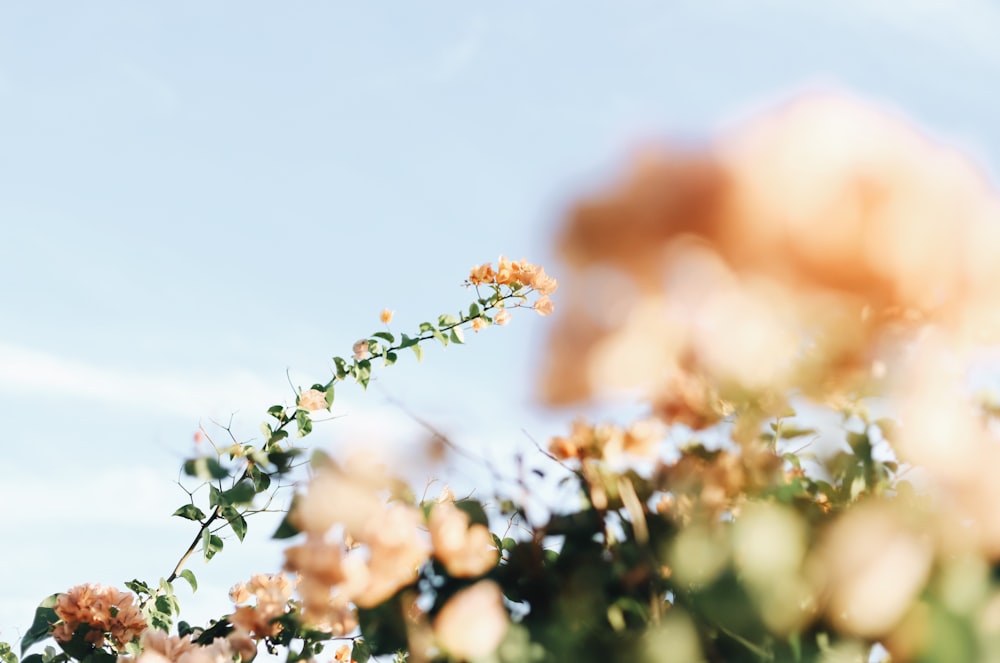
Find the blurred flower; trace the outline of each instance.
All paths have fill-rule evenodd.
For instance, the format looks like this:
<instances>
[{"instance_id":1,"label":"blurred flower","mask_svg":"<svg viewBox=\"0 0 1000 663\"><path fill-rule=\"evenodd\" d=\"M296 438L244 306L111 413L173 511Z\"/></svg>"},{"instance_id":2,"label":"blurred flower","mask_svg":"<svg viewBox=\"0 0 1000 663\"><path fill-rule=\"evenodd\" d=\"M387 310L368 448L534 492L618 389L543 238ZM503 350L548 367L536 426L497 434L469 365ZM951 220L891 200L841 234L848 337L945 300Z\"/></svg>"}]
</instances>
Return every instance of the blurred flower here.
<instances>
[{"instance_id":1,"label":"blurred flower","mask_svg":"<svg viewBox=\"0 0 1000 663\"><path fill-rule=\"evenodd\" d=\"M314 411L328 408L325 392L311 388L302 392L299 397L298 407L308 411Z\"/></svg>"},{"instance_id":2,"label":"blurred flower","mask_svg":"<svg viewBox=\"0 0 1000 663\"><path fill-rule=\"evenodd\" d=\"M355 342L353 346L353 355L354 359L360 361L370 357L370 349L367 339L362 339Z\"/></svg>"},{"instance_id":3,"label":"blurred flower","mask_svg":"<svg viewBox=\"0 0 1000 663\"><path fill-rule=\"evenodd\" d=\"M505 309L500 309L494 317L494 323L500 326L504 326L508 324L511 318L511 314Z\"/></svg>"},{"instance_id":4,"label":"blurred flower","mask_svg":"<svg viewBox=\"0 0 1000 663\"><path fill-rule=\"evenodd\" d=\"M548 316L554 311L554 303L546 296L542 296L533 305L534 310L541 316Z\"/></svg>"},{"instance_id":5,"label":"blurred flower","mask_svg":"<svg viewBox=\"0 0 1000 663\"><path fill-rule=\"evenodd\" d=\"M489 655L497 648L508 628L509 618L503 604L500 587L492 581L481 581L454 594L439 612L434 621L434 633L441 648L455 659L474 659Z\"/></svg>"},{"instance_id":6,"label":"blurred flower","mask_svg":"<svg viewBox=\"0 0 1000 663\"><path fill-rule=\"evenodd\" d=\"M489 323L483 317L477 317L471 320L471 327L473 331L478 333L481 330L487 327Z\"/></svg>"},{"instance_id":7,"label":"blurred flower","mask_svg":"<svg viewBox=\"0 0 1000 663\"><path fill-rule=\"evenodd\" d=\"M386 325L390 324L391 320L392 320L395 312L385 307L380 314L380 321Z\"/></svg>"},{"instance_id":8,"label":"blurred flower","mask_svg":"<svg viewBox=\"0 0 1000 663\"><path fill-rule=\"evenodd\" d=\"M428 525L431 537L434 556L442 562L449 574L456 577L473 577L482 575L496 566L500 556L488 528L481 524L470 524L469 516L450 501L435 504L431 511Z\"/></svg>"}]
</instances>

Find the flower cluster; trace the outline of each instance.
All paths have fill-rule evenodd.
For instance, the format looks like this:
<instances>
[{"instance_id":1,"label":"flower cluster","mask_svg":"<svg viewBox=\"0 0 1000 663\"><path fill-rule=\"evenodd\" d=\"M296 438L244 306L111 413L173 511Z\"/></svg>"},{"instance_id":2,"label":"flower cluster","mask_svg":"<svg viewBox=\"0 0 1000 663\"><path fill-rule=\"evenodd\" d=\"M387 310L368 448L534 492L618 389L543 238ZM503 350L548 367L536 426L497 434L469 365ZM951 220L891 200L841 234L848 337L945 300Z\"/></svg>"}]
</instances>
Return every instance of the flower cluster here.
<instances>
[{"instance_id":1,"label":"flower cluster","mask_svg":"<svg viewBox=\"0 0 1000 663\"><path fill-rule=\"evenodd\" d=\"M98 647L102 647L108 637L115 648L120 649L140 636L148 628L139 608L133 603L134 595L111 587L88 583L76 586L58 596L55 607L55 611L60 621L51 633L58 642L69 642L82 626L85 630L84 640Z\"/></svg>"},{"instance_id":2,"label":"flower cluster","mask_svg":"<svg viewBox=\"0 0 1000 663\"><path fill-rule=\"evenodd\" d=\"M251 661L256 654L256 645L245 636L233 635L217 638L207 645L198 645L191 638L175 635L171 635L159 630L149 630L142 634L140 642L143 652L135 659L136 663L231 663L238 654L240 661ZM121 657L122 663L130 663L133 659L129 657Z\"/></svg>"},{"instance_id":3,"label":"flower cluster","mask_svg":"<svg viewBox=\"0 0 1000 663\"><path fill-rule=\"evenodd\" d=\"M228 621L244 633L248 634L256 640L277 635L282 627L275 620L287 612L287 604L292 595L293 586L288 577L282 574L271 575L267 574L256 574L246 583L239 583L230 589L230 597L237 606L236 611L228 617ZM252 596L255 600L255 605L247 604Z\"/></svg>"},{"instance_id":4,"label":"flower cluster","mask_svg":"<svg viewBox=\"0 0 1000 663\"><path fill-rule=\"evenodd\" d=\"M490 262L475 266L471 269L468 282L472 285L485 285L508 286L516 290L523 286L538 293L540 297L533 305L534 310L545 317L554 311L554 305L549 297L558 287L558 281L546 273L543 267L529 263L526 259L513 261L501 255L498 260L496 270ZM509 312L501 319L499 313L495 322L501 326L509 322Z\"/></svg>"}]
</instances>

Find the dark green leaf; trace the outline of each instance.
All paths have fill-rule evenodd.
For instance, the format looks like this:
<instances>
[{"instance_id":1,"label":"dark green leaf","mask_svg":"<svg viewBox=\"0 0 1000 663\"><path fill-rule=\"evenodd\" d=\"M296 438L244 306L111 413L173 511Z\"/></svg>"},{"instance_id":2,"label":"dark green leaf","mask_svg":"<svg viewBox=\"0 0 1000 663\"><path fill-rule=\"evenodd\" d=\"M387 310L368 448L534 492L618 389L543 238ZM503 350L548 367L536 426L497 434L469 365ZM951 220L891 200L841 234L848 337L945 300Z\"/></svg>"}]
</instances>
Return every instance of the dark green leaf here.
<instances>
[{"instance_id":1,"label":"dark green leaf","mask_svg":"<svg viewBox=\"0 0 1000 663\"><path fill-rule=\"evenodd\" d=\"M370 660L372 653L370 647L366 641L362 639L354 641L351 653L351 659L353 663L366 663Z\"/></svg>"},{"instance_id":2,"label":"dark green leaf","mask_svg":"<svg viewBox=\"0 0 1000 663\"><path fill-rule=\"evenodd\" d=\"M221 512L223 516L227 521L240 541L243 542L247 529L247 524L246 520L234 506L226 506Z\"/></svg>"},{"instance_id":3,"label":"dark green leaf","mask_svg":"<svg viewBox=\"0 0 1000 663\"><path fill-rule=\"evenodd\" d=\"M386 341L390 344L395 344L395 337L391 333L387 332L380 332L373 333L373 336L380 338Z\"/></svg>"},{"instance_id":4,"label":"dark green leaf","mask_svg":"<svg viewBox=\"0 0 1000 663\"><path fill-rule=\"evenodd\" d=\"M403 349L417 345L419 342L419 338L412 338L406 335L407 334L402 334L402 339L400 344L400 348Z\"/></svg>"},{"instance_id":5,"label":"dark green leaf","mask_svg":"<svg viewBox=\"0 0 1000 663\"><path fill-rule=\"evenodd\" d=\"M299 534L300 532L291 520L290 515L294 507L294 501L288 512L282 520L277 529L272 536L273 539L286 539L291 538Z\"/></svg>"},{"instance_id":6,"label":"dark green leaf","mask_svg":"<svg viewBox=\"0 0 1000 663\"><path fill-rule=\"evenodd\" d=\"M218 461L214 458L208 457L199 457L185 462L183 467L185 474L204 480L220 479L228 476L228 471L220 465Z\"/></svg>"},{"instance_id":7,"label":"dark green leaf","mask_svg":"<svg viewBox=\"0 0 1000 663\"><path fill-rule=\"evenodd\" d=\"M186 504L176 510L172 515L181 517L190 520L199 521L205 518L205 514L196 506L193 504Z\"/></svg>"},{"instance_id":8,"label":"dark green leaf","mask_svg":"<svg viewBox=\"0 0 1000 663\"><path fill-rule=\"evenodd\" d=\"M184 578L189 584L191 586L192 592L196 592L198 587L196 578L192 571L188 569L184 569L179 573L179 577Z\"/></svg>"},{"instance_id":9,"label":"dark green leaf","mask_svg":"<svg viewBox=\"0 0 1000 663\"><path fill-rule=\"evenodd\" d=\"M51 626L60 620L54 609L59 593L51 595L42 601L36 609L32 624L21 640L20 647L22 656L30 646L49 637Z\"/></svg>"},{"instance_id":10,"label":"dark green leaf","mask_svg":"<svg viewBox=\"0 0 1000 663\"><path fill-rule=\"evenodd\" d=\"M460 327L452 327L449 337L452 342L460 344L464 344L464 330Z\"/></svg>"},{"instance_id":11,"label":"dark green leaf","mask_svg":"<svg viewBox=\"0 0 1000 663\"><path fill-rule=\"evenodd\" d=\"M245 504L252 501L256 493L254 485L251 480L243 479L232 488L222 493L225 504Z\"/></svg>"}]
</instances>

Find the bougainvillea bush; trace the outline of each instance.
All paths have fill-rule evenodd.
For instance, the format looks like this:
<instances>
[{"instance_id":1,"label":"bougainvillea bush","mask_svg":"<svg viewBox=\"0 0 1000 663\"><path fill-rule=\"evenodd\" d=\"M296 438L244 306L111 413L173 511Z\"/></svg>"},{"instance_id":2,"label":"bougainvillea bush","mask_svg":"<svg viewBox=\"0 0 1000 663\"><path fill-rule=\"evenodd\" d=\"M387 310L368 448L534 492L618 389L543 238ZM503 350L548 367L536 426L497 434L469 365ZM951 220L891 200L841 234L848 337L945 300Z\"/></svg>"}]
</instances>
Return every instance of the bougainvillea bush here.
<instances>
[{"instance_id":1,"label":"bougainvillea bush","mask_svg":"<svg viewBox=\"0 0 1000 663\"><path fill-rule=\"evenodd\" d=\"M617 183L571 207L557 237L561 286L538 265L505 259L472 268L466 284L474 300L459 316L443 315L406 335L391 332L392 311L381 313L387 329L359 340L348 358L334 357L331 376L268 410L259 438L213 445L214 453L186 461L184 472L208 489L195 492L173 515L192 521L192 536L171 575L156 582L130 581L117 588L84 583L43 600L17 651L2 646L6 661L100 663L123 657L143 663L249 660L260 654L321 661L638 661L681 663L736 661L1000 661L1000 455L997 402L970 370L990 363L1000 326L1000 201L982 175L957 152L922 135L893 114L834 93L799 98L728 129L706 145L646 151ZM367 385L373 373L432 343L461 344L466 333L508 324L519 308L551 314L559 299L537 379L540 402L580 412L573 426L524 457L503 491L476 499L409 485L367 456L336 458L305 444L315 416L329 409L341 382ZM225 531L242 541L254 510L275 505L274 487L290 480L298 485L275 537L286 540L285 559L219 597L219 617L206 624L187 624L173 585L198 582L187 564L196 555L210 560L223 548ZM586 419L589 404L611 400L639 418Z\"/></svg>"}]
</instances>

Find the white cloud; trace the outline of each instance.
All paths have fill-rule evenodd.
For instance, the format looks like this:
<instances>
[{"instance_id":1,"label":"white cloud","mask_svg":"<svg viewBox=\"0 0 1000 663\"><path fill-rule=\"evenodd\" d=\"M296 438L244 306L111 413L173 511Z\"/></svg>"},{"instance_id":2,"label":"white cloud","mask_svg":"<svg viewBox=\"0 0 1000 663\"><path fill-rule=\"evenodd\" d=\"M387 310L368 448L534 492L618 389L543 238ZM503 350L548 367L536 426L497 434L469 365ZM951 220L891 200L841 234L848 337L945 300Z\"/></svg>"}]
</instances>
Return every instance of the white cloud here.
<instances>
[{"instance_id":1,"label":"white cloud","mask_svg":"<svg viewBox=\"0 0 1000 663\"><path fill-rule=\"evenodd\" d=\"M222 416L249 407L260 409L282 392L276 383L271 383L248 371L232 371L220 377L185 373L154 374L125 371L58 356L30 348L0 342L0 390L71 398L199 419L214 415Z\"/></svg>"}]
</instances>

